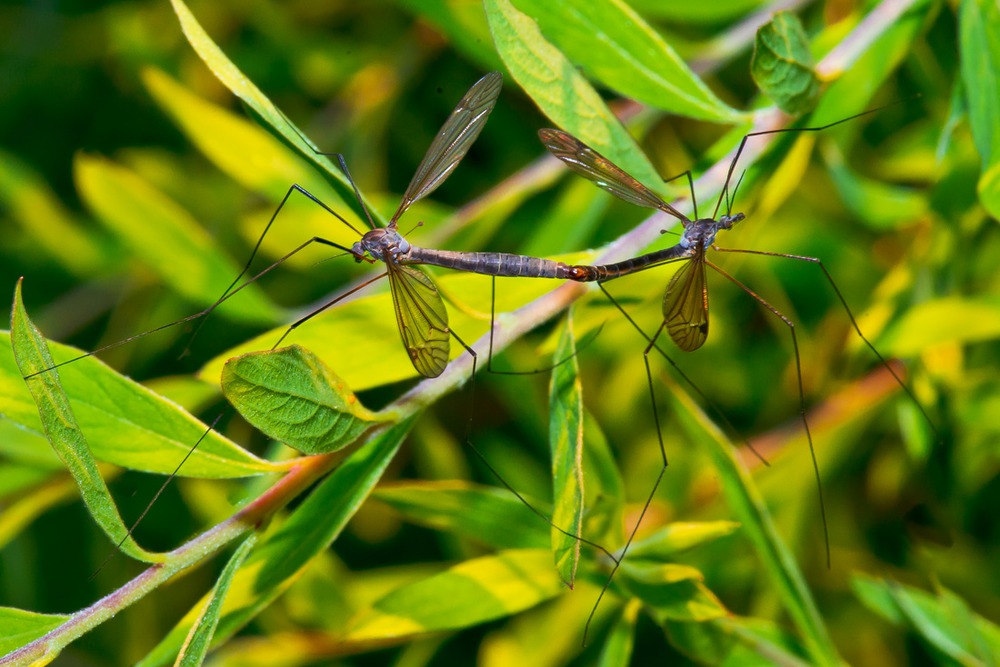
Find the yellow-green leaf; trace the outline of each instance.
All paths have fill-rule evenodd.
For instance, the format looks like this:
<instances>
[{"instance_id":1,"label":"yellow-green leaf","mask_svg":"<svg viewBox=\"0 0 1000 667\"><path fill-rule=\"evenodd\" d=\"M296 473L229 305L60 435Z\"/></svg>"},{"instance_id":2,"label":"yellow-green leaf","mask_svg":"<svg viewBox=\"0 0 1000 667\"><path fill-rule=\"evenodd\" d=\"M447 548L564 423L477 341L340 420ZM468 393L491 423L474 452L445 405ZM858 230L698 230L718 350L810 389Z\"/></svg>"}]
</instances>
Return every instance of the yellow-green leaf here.
<instances>
[{"instance_id":1,"label":"yellow-green leaf","mask_svg":"<svg viewBox=\"0 0 1000 667\"><path fill-rule=\"evenodd\" d=\"M565 589L552 571L547 550L511 550L461 563L439 574L395 590L373 604L371 609L361 612L344 639L350 641L376 641L468 627L517 613L558 595Z\"/></svg>"},{"instance_id":2,"label":"yellow-green leaf","mask_svg":"<svg viewBox=\"0 0 1000 667\"><path fill-rule=\"evenodd\" d=\"M554 506L552 516L554 526L551 530L552 547L556 568L564 582L572 589L580 554L580 541L566 532L579 537L582 526L583 508L583 480L582 459L583 437L583 410L582 391L572 327L572 318L568 316L554 357L558 365L552 371L549 394L549 435L553 483Z\"/></svg>"},{"instance_id":3,"label":"yellow-green leaf","mask_svg":"<svg viewBox=\"0 0 1000 667\"><path fill-rule=\"evenodd\" d=\"M207 307L219 299L241 270L217 248L212 237L181 207L133 172L102 158L79 154L75 164L77 185L81 195L98 218L121 239L130 252L141 259L167 284L195 304ZM254 323L268 323L276 320L280 311L267 300L257 285L251 285L239 292L238 297L221 305L218 310L219 315Z\"/></svg>"}]
</instances>

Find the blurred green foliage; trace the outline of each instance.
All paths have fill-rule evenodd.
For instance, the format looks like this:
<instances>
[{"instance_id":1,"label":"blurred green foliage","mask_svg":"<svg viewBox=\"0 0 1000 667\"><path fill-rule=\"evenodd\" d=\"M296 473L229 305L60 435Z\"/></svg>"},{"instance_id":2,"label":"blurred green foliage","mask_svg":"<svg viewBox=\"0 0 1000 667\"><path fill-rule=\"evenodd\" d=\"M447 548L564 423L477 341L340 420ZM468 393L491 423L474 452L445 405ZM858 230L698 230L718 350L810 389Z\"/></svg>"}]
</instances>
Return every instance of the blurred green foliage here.
<instances>
[{"instance_id":1,"label":"blurred green foliage","mask_svg":"<svg viewBox=\"0 0 1000 667\"><path fill-rule=\"evenodd\" d=\"M620 664L817 661L834 651L851 664L989 664L998 647L1000 534L994 516L1000 489L1000 385L996 382L1000 312L997 223L1000 51L998 9L988 0L908 3L858 60L827 76L812 126L884 104L879 112L821 133L783 137L749 168L734 198L748 220L718 238L718 246L820 257L866 334L883 354L899 358L933 429L851 330L850 319L817 265L783 259L715 252L713 260L796 322L809 418L824 485L833 557L827 570L811 461L798 418L796 367L787 328L734 285L711 274L711 333L701 351L671 354L700 392L677 386L669 365L654 357L651 368L670 465L618 580L599 607L585 649L582 631L609 563L585 545L575 591L561 586L548 548L549 527L508 493L464 446L472 385L436 401L417 419L392 429L275 519L258 548L193 569L67 646L58 659L98 665L171 663L201 600L217 582L246 607L219 620L219 635L242 631L208 658L214 664ZM624 234L646 215L541 158L536 129L559 123L644 178L707 168L735 146L747 128L707 122L766 105L749 76L753 33L733 28L766 4L744 0L697 4L643 2L544 3L521 0L191 3L205 33L245 76L242 105L194 52L168 2L28 3L0 8L0 283L12 289L22 275L26 311L47 337L89 351L198 311L217 297L244 263L272 211L296 182L361 227L360 208L331 164L304 151L289 122L325 151L343 152L355 180L383 219L390 214L441 123L468 86L489 69L505 70L505 90L484 132L447 183L403 220L425 222L408 237L424 246L556 255L594 249ZM47 447L4 336L0 359L0 650L9 651L129 582L142 568L120 555L88 514L73 479ZM584 535L606 536L614 550L634 524L661 464L642 353L645 342L597 290L573 306L577 335L603 328L576 356L582 412ZM219 377L227 357L269 347L284 324L369 275L349 260L318 250L288 262L208 319L185 357L192 325L138 339L100 354L104 361L207 420L222 406ZM160 484L169 456L195 427L180 409L81 363L79 386L66 371L67 392L104 431L87 432L94 455L127 524L139 516ZM172 550L278 483L278 476L222 481L233 464L274 471L295 453L227 417L204 455L168 487L135 532L146 550ZM551 496L549 374L506 376L478 374L471 439L510 485L545 511ZM314 352L372 409L391 405L413 379L383 285L290 338ZM264 245L260 268L315 234L349 245L358 235L303 199L292 198ZM452 329L469 343L488 330L490 280L432 270L449 303ZM831 3L798 8L816 61L850 41L869 4ZM655 331L670 270L665 267L606 285L647 332ZM495 360L502 370L545 366L562 327L545 326ZM554 288L551 282L498 279L497 312L505 313ZM665 42L702 78L681 83L686 67L656 69L645 43L666 59ZM633 95L649 106L613 105L627 119L625 132L602 105L617 94ZM726 457L726 438L736 442L749 473ZM748 438L771 465L765 467L738 443ZM523 35L551 41L524 56ZM565 89L545 83L557 64ZM232 450L232 440L274 465ZM789 551L763 556L775 538ZM603 28L591 49L580 35Z\"/></svg>"}]
</instances>

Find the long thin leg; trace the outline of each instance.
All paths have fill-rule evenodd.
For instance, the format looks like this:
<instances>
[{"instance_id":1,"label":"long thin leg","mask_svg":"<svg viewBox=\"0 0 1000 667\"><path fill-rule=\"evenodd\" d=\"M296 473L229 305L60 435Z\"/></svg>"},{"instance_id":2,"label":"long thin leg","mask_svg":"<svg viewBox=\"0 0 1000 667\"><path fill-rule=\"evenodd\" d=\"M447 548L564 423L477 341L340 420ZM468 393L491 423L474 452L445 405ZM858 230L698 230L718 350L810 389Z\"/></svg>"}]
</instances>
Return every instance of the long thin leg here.
<instances>
[{"instance_id":1,"label":"long thin leg","mask_svg":"<svg viewBox=\"0 0 1000 667\"><path fill-rule=\"evenodd\" d=\"M624 308L606 289L602 283L598 283L605 295L633 327L651 346L648 350L651 351L655 349L687 386L698 395L700 399L723 424L726 429L730 434L735 436L736 429L725 414L698 386L683 370L670 355L654 342L658 339L659 329L656 336L651 338L638 324ZM749 441L744 440L744 444L766 467L771 464L757 451ZM662 444L662 435L660 439Z\"/></svg>"},{"instance_id":2,"label":"long thin leg","mask_svg":"<svg viewBox=\"0 0 1000 667\"><path fill-rule=\"evenodd\" d=\"M687 178L689 185L689 189L693 212L693 220L698 220L698 215L697 202L693 182L693 177L690 169L672 177L663 179L663 183L670 183L683 177Z\"/></svg>"},{"instance_id":3,"label":"long thin leg","mask_svg":"<svg viewBox=\"0 0 1000 667\"><path fill-rule=\"evenodd\" d=\"M809 132L819 132L884 109L884 106L859 113L821 126L796 128L782 128L749 133L744 136L729 167L722 192L713 212L713 218L716 218L724 197L726 193L737 163L748 140L752 137L784 133Z\"/></svg>"},{"instance_id":4,"label":"long thin leg","mask_svg":"<svg viewBox=\"0 0 1000 667\"><path fill-rule=\"evenodd\" d=\"M649 362L649 353L665 327L665 322L658 329L651 339L644 352L644 361L651 404L661 454L662 464L655 481L648 495L638 518L628 536L610 572L588 617L585 627L584 637L586 638L593 618L600 603L610 586L635 537L652 502L669 465L662 436L662 430L656 400L652 374ZM603 286L599 283L601 287L616 306L625 313L618 303L607 293ZM626 318L632 319L626 314Z\"/></svg>"},{"instance_id":5,"label":"long thin leg","mask_svg":"<svg viewBox=\"0 0 1000 667\"><path fill-rule=\"evenodd\" d=\"M271 349L276 349L285 339L289 335L300 326L351 295L386 276L387 272L384 272L356 286L344 293L329 301L292 323L281 336Z\"/></svg>"},{"instance_id":6,"label":"long thin leg","mask_svg":"<svg viewBox=\"0 0 1000 667\"><path fill-rule=\"evenodd\" d=\"M312 244L317 243L345 250L343 246L319 237L314 237L306 241L259 272L234 289L230 286L226 293L212 304L200 311L180 319L103 346L94 350L55 364L49 368L43 369L24 377L25 380L79 360L112 349L166 329L207 316L224 302L233 297L248 286Z\"/></svg>"},{"instance_id":7,"label":"long thin leg","mask_svg":"<svg viewBox=\"0 0 1000 667\"><path fill-rule=\"evenodd\" d=\"M495 291L496 276L491 276L491 297L489 343L486 371L492 374L506 376L522 376L539 374L551 371L574 358L599 335L603 328L603 324L594 332L581 339L582 344L577 345L575 352L543 368L538 368L528 371L500 370L493 367L493 350L494 332L496 327L495 318Z\"/></svg>"},{"instance_id":8,"label":"long thin leg","mask_svg":"<svg viewBox=\"0 0 1000 667\"><path fill-rule=\"evenodd\" d=\"M465 443L470 449L483 463L494 477L506 488L527 508L552 528L564 535L596 549L607 556L617 564L618 560L609 550L597 543L567 530L557 525L547 516L535 507L503 477L487 458L475 445L472 439L472 431L475 415L475 394L476 372L478 365L478 355L473 348L469 345L451 328L444 322L439 319L431 308L424 304L423 311L424 316L434 321L440 328L447 328L450 334L465 350L472 358L472 363L469 418L466 426Z\"/></svg>"},{"instance_id":9,"label":"long thin leg","mask_svg":"<svg viewBox=\"0 0 1000 667\"><path fill-rule=\"evenodd\" d=\"M830 543L826 511L819 466L807 417L802 376L801 362L795 327L793 322L771 304L730 274L706 259L706 264L739 287L778 318L787 326L790 333L794 349L799 398L799 410L801 420L808 442L816 483L823 526L827 568L831 567Z\"/></svg>"},{"instance_id":10,"label":"long thin leg","mask_svg":"<svg viewBox=\"0 0 1000 667\"><path fill-rule=\"evenodd\" d=\"M719 252L727 252L774 257L803 261L818 265L844 309L855 332L880 362L892 375L898 384L920 411L927 423L937 436L939 431L928 414L911 389L895 371L885 358L862 332L852 311L842 293L822 261L818 258L781 253L751 250L716 248Z\"/></svg>"},{"instance_id":11,"label":"long thin leg","mask_svg":"<svg viewBox=\"0 0 1000 667\"><path fill-rule=\"evenodd\" d=\"M326 211L355 232L362 235L350 222L307 190L297 184L293 184L286 193L273 213L261 234L256 242L250 255L241 271L227 288L217 303L221 303L233 288L249 270L261 247L264 239L283 208L293 193L299 193ZM189 339L181 356L186 356L208 318L205 319L198 326ZM350 249L331 242L327 242L331 245L351 254ZM210 313L211 309L206 314Z\"/></svg>"}]
</instances>

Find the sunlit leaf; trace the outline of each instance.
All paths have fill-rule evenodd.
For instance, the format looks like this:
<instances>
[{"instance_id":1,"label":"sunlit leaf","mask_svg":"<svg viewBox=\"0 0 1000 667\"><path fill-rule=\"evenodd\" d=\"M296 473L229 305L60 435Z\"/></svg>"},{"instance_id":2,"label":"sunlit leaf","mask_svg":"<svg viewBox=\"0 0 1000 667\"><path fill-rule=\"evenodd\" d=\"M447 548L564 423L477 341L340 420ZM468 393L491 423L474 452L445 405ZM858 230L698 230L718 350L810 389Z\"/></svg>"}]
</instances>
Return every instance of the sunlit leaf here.
<instances>
[{"instance_id":1,"label":"sunlit leaf","mask_svg":"<svg viewBox=\"0 0 1000 667\"><path fill-rule=\"evenodd\" d=\"M75 164L77 182L81 195L99 219L120 238L131 254L142 259L164 282L198 305L209 306L219 299L241 270L217 248L211 236L183 209L133 172L102 158L80 154ZM223 316L255 323L273 322L280 312L268 302L257 285L251 285L239 293L239 298L219 306L218 313Z\"/></svg>"},{"instance_id":2,"label":"sunlit leaf","mask_svg":"<svg viewBox=\"0 0 1000 667\"><path fill-rule=\"evenodd\" d=\"M664 560L676 554L731 534L740 528L738 523L726 521L698 522L672 522L647 537L633 543L628 554L630 559Z\"/></svg>"},{"instance_id":3,"label":"sunlit leaf","mask_svg":"<svg viewBox=\"0 0 1000 667\"><path fill-rule=\"evenodd\" d=\"M543 37L536 23L512 5L509 0L485 0L486 11L495 45L514 79L553 122L605 155L641 181L648 183L659 183L659 176L632 138L628 135L597 93L564 55Z\"/></svg>"},{"instance_id":4,"label":"sunlit leaf","mask_svg":"<svg viewBox=\"0 0 1000 667\"><path fill-rule=\"evenodd\" d=\"M58 368L62 388L69 398L74 413L96 459L132 469L164 474L176 472L181 476L216 478L231 478L285 470L287 466L259 459L213 430L176 405L110 368L94 356L79 358L83 351L49 341L48 347L56 363L77 359ZM11 351L9 333L0 331L0 411L4 418L0 423L0 434L8 423L22 441L15 449L0 450L21 460L47 465L54 461L37 409Z\"/></svg>"},{"instance_id":5,"label":"sunlit leaf","mask_svg":"<svg viewBox=\"0 0 1000 667\"><path fill-rule=\"evenodd\" d=\"M339 192L310 165L290 148L257 125L223 108L198 97L159 70L149 69L143 71L143 81L155 99L193 143L222 170L243 185L267 197L276 206L294 184L300 185L327 205L345 216L360 229L366 226L342 200ZM348 245L357 240L357 233L333 218L316 205L314 210L324 223L322 237ZM294 241L283 247L279 257L312 236L293 216L287 214L287 219L275 219L279 229L294 233ZM265 229L266 217L253 231L254 240ZM294 192L291 197L306 198Z\"/></svg>"},{"instance_id":6,"label":"sunlit leaf","mask_svg":"<svg viewBox=\"0 0 1000 667\"><path fill-rule=\"evenodd\" d=\"M651 564L625 560L620 569L624 585L649 607L654 617L660 623L670 620L703 621L725 617L730 613L703 583L703 575L696 569L689 566L674 564Z\"/></svg>"},{"instance_id":7,"label":"sunlit leaf","mask_svg":"<svg viewBox=\"0 0 1000 667\"><path fill-rule=\"evenodd\" d=\"M967 298L955 296L936 299L919 304L906 312L900 321L894 324L880 339L881 349L894 355L907 356L917 354L929 347L950 343L980 342L1000 338L1000 303L997 299L985 298Z\"/></svg>"},{"instance_id":8,"label":"sunlit leaf","mask_svg":"<svg viewBox=\"0 0 1000 667\"><path fill-rule=\"evenodd\" d=\"M729 122L741 119L741 114L723 103L687 66L668 43L628 5L620 0L590 0L586 2L548 2L544 0L514 0L518 9L535 20L544 35L571 60L602 84L624 96L677 115L718 122Z\"/></svg>"},{"instance_id":9,"label":"sunlit leaf","mask_svg":"<svg viewBox=\"0 0 1000 667\"><path fill-rule=\"evenodd\" d=\"M694 23L719 24L736 18L766 4L765 0L721 0L710 3L682 3L664 2L660 0L630 0L630 5L637 11L650 18L656 18L678 23Z\"/></svg>"},{"instance_id":10,"label":"sunlit leaf","mask_svg":"<svg viewBox=\"0 0 1000 667\"><path fill-rule=\"evenodd\" d=\"M210 37L182 0L171 0L185 36L198 55L212 72L231 92L242 100L262 119L290 144L298 149L302 155L331 177L330 182L337 190L341 199L354 209L359 219L364 219L365 213L357 202L346 176L325 156L318 154L315 148L291 122L227 56ZM374 217L378 213L369 206Z\"/></svg>"},{"instance_id":11,"label":"sunlit leaf","mask_svg":"<svg viewBox=\"0 0 1000 667\"><path fill-rule=\"evenodd\" d=\"M301 345L313 353L355 391L388 384L415 377L417 373L401 342L390 294L383 292L349 301L331 308L298 328L285 339L284 343ZM470 344L487 330L489 323L490 278L486 276L450 272L433 281L450 302L458 301L469 308L465 311L449 307L449 327ZM497 312L501 313L519 307L559 285L556 281L508 279L503 282L503 291L497 294ZM218 355L203 367L198 376L210 381L220 376L225 361L232 357L273 347L287 331L287 327L279 327ZM468 353L459 345L451 345L452 358Z\"/></svg>"},{"instance_id":12,"label":"sunlit leaf","mask_svg":"<svg viewBox=\"0 0 1000 667\"><path fill-rule=\"evenodd\" d=\"M0 150L0 198L10 217L18 222L27 235L59 261L60 265L83 277L107 270L115 264L116 258L108 239L97 238L93 230L86 230L74 216L67 210L38 174L10 153Z\"/></svg>"},{"instance_id":13,"label":"sunlit leaf","mask_svg":"<svg viewBox=\"0 0 1000 667\"><path fill-rule=\"evenodd\" d=\"M345 638L349 641L373 641L469 627L519 612L559 595L565 589L551 568L551 554L545 550L511 550L461 563L437 575L391 592L359 615Z\"/></svg>"}]
</instances>

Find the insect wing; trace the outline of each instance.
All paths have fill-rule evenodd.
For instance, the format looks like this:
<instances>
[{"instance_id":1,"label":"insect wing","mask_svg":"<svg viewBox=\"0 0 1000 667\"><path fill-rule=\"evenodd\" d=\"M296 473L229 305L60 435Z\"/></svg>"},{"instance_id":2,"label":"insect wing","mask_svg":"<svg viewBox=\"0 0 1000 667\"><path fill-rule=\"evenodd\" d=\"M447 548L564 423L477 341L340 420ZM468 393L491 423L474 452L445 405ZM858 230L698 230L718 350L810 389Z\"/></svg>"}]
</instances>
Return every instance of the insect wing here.
<instances>
[{"instance_id":1,"label":"insect wing","mask_svg":"<svg viewBox=\"0 0 1000 667\"><path fill-rule=\"evenodd\" d=\"M599 153L568 133L558 130L548 128L539 130L539 137L548 150L573 170L623 200L640 206L658 209L677 218L686 226L690 220L629 174Z\"/></svg>"},{"instance_id":2,"label":"insect wing","mask_svg":"<svg viewBox=\"0 0 1000 667\"><path fill-rule=\"evenodd\" d=\"M702 346L708 336L708 295L706 285L706 273L702 250L676 272L669 282L663 301L663 313L668 333L681 350L693 351Z\"/></svg>"},{"instance_id":3,"label":"insect wing","mask_svg":"<svg viewBox=\"0 0 1000 667\"><path fill-rule=\"evenodd\" d=\"M446 307L437 289L429 277L417 268L387 262L389 279L398 328L405 348L416 370L425 377L436 377L442 373L449 360L449 333Z\"/></svg>"},{"instance_id":4,"label":"insect wing","mask_svg":"<svg viewBox=\"0 0 1000 667\"><path fill-rule=\"evenodd\" d=\"M439 186L455 168L482 130L497 100L502 84L502 75L498 72L490 72L474 84L460 101L440 130L417 169L390 224L394 224L411 204L429 194Z\"/></svg>"}]
</instances>

